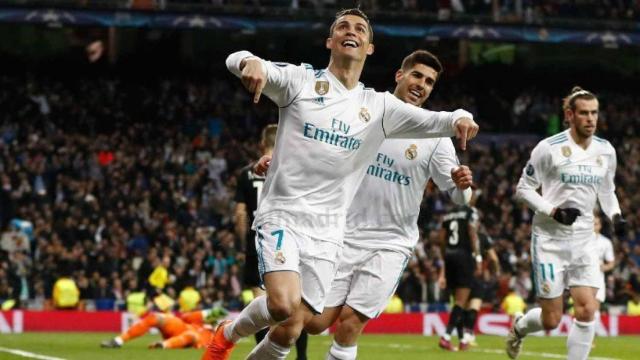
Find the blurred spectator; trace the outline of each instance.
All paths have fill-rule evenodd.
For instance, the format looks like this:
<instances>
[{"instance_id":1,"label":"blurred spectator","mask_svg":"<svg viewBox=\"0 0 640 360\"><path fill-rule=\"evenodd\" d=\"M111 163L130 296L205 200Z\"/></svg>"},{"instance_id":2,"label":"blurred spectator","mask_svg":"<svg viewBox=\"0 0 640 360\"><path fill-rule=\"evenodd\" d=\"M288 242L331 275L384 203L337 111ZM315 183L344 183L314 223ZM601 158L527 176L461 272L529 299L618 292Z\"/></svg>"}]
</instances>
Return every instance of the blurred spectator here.
<instances>
[{"instance_id":1,"label":"blurred spectator","mask_svg":"<svg viewBox=\"0 0 640 360\"><path fill-rule=\"evenodd\" d=\"M627 306L627 315L636 316L640 316L640 296L637 296L637 295L628 301Z\"/></svg>"},{"instance_id":2,"label":"blurred spectator","mask_svg":"<svg viewBox=\"0 0 640 360\"><path fill-rule=\"evenodd\" d=\"M198 307L201 297L198 291L192 286L186 286L180 293L178 301L179 305L179 312L186 312L194 310Z\"/></svg>"},{"instance_id":3,"label":"blurred spectator","mask_svg":"<svg viewBox=\"0 0 640 360\"><path fill-rule=\"evenodd\" d=\"M404 306L402 300L399 296L395 295L393 295L389 301L384 311L384 313L391 314L396 314L404 312Z\"/></svg>"},{"instance_id":4,"label":"blurred spectator","mask_svg":"<svg viewBox=\"0 0 640 360\"><path fill-rule=\"evenodd\" d=\"M7 231L3 232L0 241L0 248L5 251L11 253L18 251L23 251L30 252L30 243L27 235L21 231L17 229L12 225Z\"/></svg>"},{"instance_id":5,"label":"blurred spectator","mask_svg":"<svg viewBox=\"0 0 640 360\"><path fill-rule=\"evenodd\" d=\"M126 298L126 308L127 312L138 315L139 316L143 314L147 311L146 300L146 295L143 291L137 290L138 291L133 291L128 294Z\"/></svg>"},{"instance_id":6,"label":"blurred spectator","mask_svg":"<svg viewBox=\"0 0 640 360\"><path fill-rule=\"evenodd\" d=\"M501 304L501 308L507 315L513 316L517 313L523 313L527 306L522 296L521 296L516 292L515 288L510 288L510 292L503 300Z\"/></svg>"},{"instance_id":7,"label":"blurred spectator","mask_svg":"<svg viewBox=\"0 0 640 360\"><path fill-rule=\"evenodd\" d=\"M74 280L69 277L64 276L59 278L54 285L53 294L53 304L56 309L75 309L79 304L80 296L80 292Z\"/></svg>"},{"instance_id":8,"label":"blurred spectator","mask_svg":"<svg viewBox=\"0 0 640 360\"><path fill-rule=\"evenodd\" d=\"M168 256L164 256L161 262L156 257L153 271L150 275L148 279L150 284L155 288L160 290L165 288L169 280L168 270L171 260Z\"/></svg>"}]
</instances>

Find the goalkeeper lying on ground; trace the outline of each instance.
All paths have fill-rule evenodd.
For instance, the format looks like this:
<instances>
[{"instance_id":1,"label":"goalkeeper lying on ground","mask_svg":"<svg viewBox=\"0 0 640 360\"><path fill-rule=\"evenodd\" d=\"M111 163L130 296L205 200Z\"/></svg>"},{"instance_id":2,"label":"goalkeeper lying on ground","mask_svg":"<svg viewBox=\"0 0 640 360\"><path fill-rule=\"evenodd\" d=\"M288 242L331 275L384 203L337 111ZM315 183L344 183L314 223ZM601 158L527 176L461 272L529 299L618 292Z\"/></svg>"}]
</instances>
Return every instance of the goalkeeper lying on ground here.
<instances>
[{"instance_id":1,"label":"goalkeeper lying on ground","mask_svg":"<svg viewBox=\"0 0 640 360\"><path fill-rule=\"evenodd\" d=\"M160 332L164 340L151 343L148 348L164 348L169 349L193 347L197 348L201 348L205 346L213 335L213 330L212 326L220 319L227 315L227 311L222 308L215 308L198 311L194 311L182 314L178 316L169 313L149 312L138 321L131 326L127 331L112 339L101 342L101 347L106 348L119 348L126 342L145 334L152 328L157 328Z\"/></svg>"}]
</instances>

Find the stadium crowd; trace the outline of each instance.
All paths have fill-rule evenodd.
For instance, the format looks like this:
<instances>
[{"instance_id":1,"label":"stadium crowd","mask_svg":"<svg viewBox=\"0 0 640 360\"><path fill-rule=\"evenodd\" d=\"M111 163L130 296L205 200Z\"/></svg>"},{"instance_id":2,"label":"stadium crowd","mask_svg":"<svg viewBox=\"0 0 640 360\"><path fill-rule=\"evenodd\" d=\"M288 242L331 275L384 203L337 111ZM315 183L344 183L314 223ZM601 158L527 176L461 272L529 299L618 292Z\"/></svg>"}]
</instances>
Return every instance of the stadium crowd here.
<instances>
[{"instance_id":1,"label":"stadium crowd","mask_svg":"<svg viewBox=\"0 0 640 360\"><path fill-rule=\"evenodd\" d=\"M372 15L390 16L432 16L444 21L454 19L458 16L474 16L491 22L504 23L522 23L533 24L543 22L548 19L594 19L618 21L637 21L640 17L640 2L633 0L565 0L561 1L541 0L392 0L388 1L374 0L355 1L351 0L105 0L97 1L77 0L59 1L68 6L107 8L131 8L139 10L203 9L215 12L220 11L267 13L266 9L285 9L291 12L302 10L316 11L323 10L333 11L358 5ZM29 0L15 1L15 3L28 4Z\"/></svg>"},{"instance_id":2,"label":"stadium crowd","mask_svg":"<svg viewBox=\"0 0 640 360\"><path fill-rule=\"evenodd\" d=\"M391 1L369 0L358 1L334 0L175 0L129 0L125 5L137 8L168 8L166 6L191 4L200 5L208 5L214 8L229 7L254 7L258 9L266 7L276 7L289 8L293 10L302 9L328 9L332 10L352 7L356 3L367 12L384 14L390 11L402 13L435 14L441 20L449 20L453 14L479 15L486 16L497 22L518 22L535 23L547 18L580 18L622 20L637 20L640 16L640 4L633 0L621 0L617 1L601 0L578 1L574 0L555 1L541 0L395 0Z\"/></svg>"},{"instance_id":3,"label":"stadium crowd","mask_svg":"<svg viewBox=\"0 0 640 360\"><path fill-rule=\"evenodd\" d=\"M0 130L0 220L3 227L0 242L0 301L14 300L16 307L40 309L51 307L54 284L60 277L69 277L77 284L80 299L101 309L124 303L131 293L145 291L149 299L161 293L175 300L185 288L193 287L200 293L202 307L221 305L234 310L242 307L243 242L234 235L233 200L239 169L258 157L257 136L264 125L277 120L277 110L267 99L254 107L243 89L227 78L207 82L170 79L139 81L116 77L61 79L32 75L26 77L0 76L0 108L4 109ZM512 200L517 180L534 143L528 135L493 136L483 135L460 158L472 168L479 198L477 204L485 231L492 238L499 257L502 272L485 274L487 306L497 310L501 299L512 289L532 303L534 298L529 270L529 242L531 211ZM620 305L640 297L640 234L636 232L640 215L640 166L636 160L640 155L640 105L625 94L604 92L599 135L611 140L618 152L617 186L622 209L630 225L626 239L613 239L617 265L607 276L607 302ZM445 194L430 186L426 191L420 218L421 240L397 290L406 307L415 310L442 310L449 298L437 285L437 269L443 263L436 237L442 216L452 205ZM558 100L533 90L524 90L511 104L511 129L537 134L536 139L562 130ZM482 127L487 120L475 108L474 93L447 99L447 92L440 92L430 104L435 111L461 105L475 112Z\"/></svg>"}]
</instances>

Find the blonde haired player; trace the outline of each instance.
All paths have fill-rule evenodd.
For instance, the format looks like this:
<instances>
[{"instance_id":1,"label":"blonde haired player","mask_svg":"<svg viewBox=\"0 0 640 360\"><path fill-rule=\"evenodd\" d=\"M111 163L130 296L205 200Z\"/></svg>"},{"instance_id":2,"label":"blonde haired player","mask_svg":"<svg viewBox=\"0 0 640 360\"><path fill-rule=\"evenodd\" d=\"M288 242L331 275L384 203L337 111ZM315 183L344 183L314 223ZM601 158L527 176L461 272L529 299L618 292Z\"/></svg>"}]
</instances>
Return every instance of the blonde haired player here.
<instances>
[{"instance_id":1,"label":"blonde haired player","mask_svg":"<svg viewBox=\"0 0 640 360\"><path fill-rule=\"evenodd\" d=\"M618 200L615 194L614 178L617 164L615 150L609 142L594 135L597 127L599 104L597 97L593 93L576 86L564 100L563 106L565 119L571 127L558 134L543 140L534 148L517 186L516 197L526 202L535 212L533 219L531 248L534 283L541 308L530 309L525 315L516 315L506 342L506 351L511 359L517 358L522 348L522 340L528 334L542 330L550 330L557 327L562 317L562 293L568 287L575 306L575 319L567 336L568 360L582 360L588 357L595 331L594 314L598 307L596 292L601 285L600 276L600 263L595 251L596 241L593 212L597 201L603 211L614 223L617 232L622 232L625 222L622 218ZM536 191L541 187L541 194Z\"/></svg>"}]
</instances>

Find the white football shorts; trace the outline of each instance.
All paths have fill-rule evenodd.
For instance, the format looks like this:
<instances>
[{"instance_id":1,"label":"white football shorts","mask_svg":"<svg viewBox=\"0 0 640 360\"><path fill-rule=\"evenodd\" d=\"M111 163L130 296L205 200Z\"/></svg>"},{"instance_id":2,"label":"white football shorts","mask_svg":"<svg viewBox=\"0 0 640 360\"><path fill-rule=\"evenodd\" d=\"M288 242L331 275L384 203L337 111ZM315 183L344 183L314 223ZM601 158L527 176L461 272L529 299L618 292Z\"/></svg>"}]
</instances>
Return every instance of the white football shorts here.
<instances>
[{"instance_id":1,"label":"white football shorts","mask_svg":"<svg viewBox=\"0 0 640 360\"><path fill-rule=\"evenodd\" d=\"M326 307L334 307L346 305L369 318L375 318L384 310L389 300L394 293L409 259L406 255L394 250L376 249L376 250L357 247L345 243L336 274L326 303Z\"/></svg>"},{"instance_id":2,"label":"white football shorts","mask_svg":"<svg viewBox=\"0 0 640 360\"><path fill-rule=\"evenodd\" d=\"M258 256L258 267L261 281L265 273L281 271L296 271L300 276L303 300L317 313L322 313L329 289L334 276L337 262L341 249L339 244L306 235L292 227L264 223L256 227L256 248Z\"/></svg>"},{"instance_id":3,"label":"white football shorts","mask_svg":"<svg viewBox=\"0 0 640 360\"><path fill-rule=\"evenodd\" d=\"M591 287L596 289L601 287L600 270L599 261L594 250L596 240L595 233L579 237L557 239L533 233L531 245L532 269L535 289L539 298L550 299L561 297L565 288L580 287Z\"/></svg>"}]
</instances>

